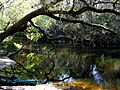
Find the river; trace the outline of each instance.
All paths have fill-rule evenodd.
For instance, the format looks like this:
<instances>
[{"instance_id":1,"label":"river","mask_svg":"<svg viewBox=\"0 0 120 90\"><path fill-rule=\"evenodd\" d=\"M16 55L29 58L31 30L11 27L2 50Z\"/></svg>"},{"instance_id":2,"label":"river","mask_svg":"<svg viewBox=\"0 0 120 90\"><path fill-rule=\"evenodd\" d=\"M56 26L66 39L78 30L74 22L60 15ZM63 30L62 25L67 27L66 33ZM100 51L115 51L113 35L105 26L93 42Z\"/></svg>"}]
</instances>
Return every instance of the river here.
<instances>
[{"instance_id":1,"label":"river","mask_svg":"<svg viewBox=\"0 0 120 90\"><path fill-rule=\"evenodd\" d=\"M120 58L118 54L117 56L117 52L119 55L119 50L113 50L115 49L109 50L95 49L83 48L71 46L67 47L61 46L52 47L52 48L48 46L43 46L35 53L31 53L27 54L27 58L23 57L19 56L21 55L15 56L18 58L14 61L19 62L17 64L10 68L8 68L2 71L2 73L3 75L5 70L8 74L9 75L14 75L19 78L36 79L37 79L39 84L42 83L46 83L61 82L66 82L83 81L87 81L101 86L108 87L112 86L115 87L120 88L120 81L119 83L120 78L119 73L120 75ZM20 64L20 62L23 65L22 67ZM24 65L24 69L23 67Z\"/></svg>"}]
</instances>

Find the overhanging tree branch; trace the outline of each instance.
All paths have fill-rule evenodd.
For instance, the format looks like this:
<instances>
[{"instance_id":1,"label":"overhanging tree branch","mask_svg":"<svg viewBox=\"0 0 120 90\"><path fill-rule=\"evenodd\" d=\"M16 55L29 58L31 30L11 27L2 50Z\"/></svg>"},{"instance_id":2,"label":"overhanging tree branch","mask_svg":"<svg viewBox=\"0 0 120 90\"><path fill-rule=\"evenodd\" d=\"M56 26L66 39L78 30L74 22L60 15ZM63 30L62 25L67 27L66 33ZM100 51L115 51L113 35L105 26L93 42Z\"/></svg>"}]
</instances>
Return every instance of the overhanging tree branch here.
<instances>
[{"instance_id":1,"label":"overhanging tree branch","mask_svg":"<svg viewBox=\"0 0 120 90\"><path fill-rule=\"evenodd\" d=\"M46 33L44 29L32 22L32 20L29 21L33 27L38 29L40 33L41 32L45 37L46 38L48 38L48 34Z\"/></svg>"},{"instance_id":2,"label":"overhanging tree branch","mask_svg":"<svg viewBox=\"0 0 120 90\"><path fill-rule=\"evenodd\" d=\"M35 17L39 15L43 15L47 12L46 11L44 7L41 8L36 10L28 14L17 22L7 29L5 32L1 33L0 34L0 42L1 42L6 38L11 35L15 34L17 32L25 30L27 27L22 29L20 29L21 27L26 26L28 21Z\"/></svg>"},{"instance_id":3,"label":"overhanging tree branch","mask_svg":"<svg viewBox=\"0 0 120 90\"><path fill-rule=\"evenodd\" d=\"M90 23L85 22L81 20L71 20L63 18L61 18L61 21L72 23L79 23L83 25L88 25L88 26L101 28L105 30L114 34L115 34L117 33L112 30L102 25ZM46 15L56 20L60 20L59 17L56 16L51 14Z\"/></svg>"},{"instance_id":4,"label":"overhanging tree branch","mask_svg":"<svg viewBox=\"0 0 120 90\"><path fill-rule=\"evenodd\" d=\"M87 6L83 7L77 11L73 12L74 17L75 15L79 15L87 11L90 11L98 13L112 13L118 15L120 15L120 12L113 9L98 9L90 6Z\"/></svg>"},{"instance_id":5,"label":"overhanging tree branch","mask_svg":"<svg viewBox=\"0 0 120 90\"><path fill-rule=\"evenodd\" d=\"M71 12L67 11L56 10L54 11L48 10L44 7L43 7L32 12L28 14L20 20L6 30L5 32L1 33L0 34L0 42L1 42L6 38L11 35L15 34L15 33L20 31L20 32L26 29L28 27L24 27L26 26L28 21L29 21L33 18L40 15L45 15L49 16L55 14L59 14L72 15L74 16L79 15L87 11L90 11L100 13L112 13L118 15L120 15L120 12L116 11L112 9L97 9L93 7L89 6L86 6L82 8L77 11L73 12L75 11ZM78 23L82 23L81 22L84 24L95 27L98 27L97 25L83 22L84 21L77 21ZM104 29L106 30L114 33L113 31L107 28L103 27L100 25L99 26L99 27L103 28ZM63 19L63 21L70 22L76 22L76 21L77 20L67 20ZM50 17L55 19L55 17L52 16ZM56 19L57 21L57 18ZM25 28L22 28L23 27Z\"/></svg>"},{"instance_id":6,"label":"overhanging tree branch","mask_svg":"<svg viewBox=\"0 0 120 90\"><path fill-rule=\"evenodd\" d=\"M29 21L33 27L39 30L39 32L43 34L47 40L51 41L60 39L64 38L65 39L71 40L73 43L73 39L69 37L63 36L59 36L50 38L50 37L44 29L43 29L39 26L32 22L32 20ZM53 44L52 41L51 43ZM58 16L58 18L59 18L59 17Z\"/></svg>"}]
</instances>

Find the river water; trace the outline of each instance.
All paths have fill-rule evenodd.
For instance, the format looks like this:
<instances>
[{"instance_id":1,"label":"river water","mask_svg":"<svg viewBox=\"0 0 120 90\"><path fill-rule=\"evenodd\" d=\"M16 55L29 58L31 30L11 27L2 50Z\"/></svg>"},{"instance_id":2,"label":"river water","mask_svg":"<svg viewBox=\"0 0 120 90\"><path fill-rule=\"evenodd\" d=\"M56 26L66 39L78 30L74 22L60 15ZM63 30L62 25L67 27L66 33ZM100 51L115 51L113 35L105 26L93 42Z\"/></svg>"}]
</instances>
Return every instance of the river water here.
<instances>
[{"instance_id":1,"label":"river water","mask_svg":"<svg viewBox=\"0 0 120 90\"><path fill-rule=\"evenodd\" d=\"M62 81L65 82L71 82L84 80L90 82L94 83L101 86L101 85L106 87L113 86L119 88L120 84L119 79L120 81L120 61L119 50L113 50L115 49L110 50L102 49L90 49L86 47L84 48L77 47L71 46L66 46L68 47L62 46L50 47L46 46L42 46L36 53L31 52L26 56L23 54L22 58L20 55L16 56L15 61L18 63L12 67L4 69L1 73L2 74L10 75L14 75L19 78L33 79L37 79L39 82L37 83L50 83Z\"/></svg>"},{"instance_id":2,"label":"river water","mask_svg":"<svg viewBox=\"0 0 120 90\"><path fill-rule=\"evenodd\" d=\"M115 49L110 50L102 49L92 49L86 48L72 47L56 47L53 51L54 53L54 59L56 67L54 69L52 75L57 78L57 79L62 80L65 82L70 82L83 80L87 80L97 84L97 85L108 86L108 87L111 86L119 87L120 85L120 81L119 83L120 77L120 59L118 53L119 55L119 50L113 50Z\"/></svg>"}]
</instances>

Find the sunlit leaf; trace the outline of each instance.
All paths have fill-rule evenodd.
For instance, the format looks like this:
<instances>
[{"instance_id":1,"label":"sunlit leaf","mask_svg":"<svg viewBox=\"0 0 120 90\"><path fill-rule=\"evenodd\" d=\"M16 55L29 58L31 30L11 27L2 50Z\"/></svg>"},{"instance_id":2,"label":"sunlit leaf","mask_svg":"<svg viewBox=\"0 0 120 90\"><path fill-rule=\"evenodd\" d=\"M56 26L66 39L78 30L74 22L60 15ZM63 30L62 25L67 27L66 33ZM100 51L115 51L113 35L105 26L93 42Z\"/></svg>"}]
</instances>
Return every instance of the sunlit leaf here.
<instances>
[{"instance_id":1,"label":"sunlit leaf","mask_svg":"<svg viewBox=\"0 0 120 90\"><path fill-rule=\"evenodd\" d=\"M19 49L23 46L14 42L14 45Z\"/></svg>"}]
</instances>

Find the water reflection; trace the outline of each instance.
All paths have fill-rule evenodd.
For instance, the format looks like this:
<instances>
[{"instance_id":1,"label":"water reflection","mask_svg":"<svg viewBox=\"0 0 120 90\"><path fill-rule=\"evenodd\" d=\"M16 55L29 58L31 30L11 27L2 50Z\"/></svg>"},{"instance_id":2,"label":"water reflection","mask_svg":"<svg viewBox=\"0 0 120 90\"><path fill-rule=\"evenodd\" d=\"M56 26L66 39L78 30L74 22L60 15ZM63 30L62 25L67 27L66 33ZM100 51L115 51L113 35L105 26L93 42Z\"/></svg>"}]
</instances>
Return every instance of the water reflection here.
<instances>
[{"instance_id":1,"label":"water reflection","mask_svg":"<svg viewBox=\"0 0 120 90\"><path fill-rule=\"evenodd\" d=\"M62 73L65 73L69 76L67 77L71 77L75 80L86 79L94 81L98 84L103 85L114 85L115 82L117 86L120 86L119 82L120 76L119 77L120 71L120 62L119 57L113 57L112 53L106 53L106 51L104 50L86 50L75 48L56 48L55 52L55 59L56 67L54 71L56 74L56 76L59 75L63 76L62 75ZM57 70L60 72L58 73L56 73Z\"/></svg>"},{"instance_id":2,"label":"water reflection","mask_svg":"<svg viewBox=\"0 0 120 90\"><path fill-rule=\"evenodd\" d=\"M93 77L97 84L101 85L105 84L105 81L97 69L96 65L94 64L95 65L91 65L90 70L91 68L91 73Z\"/></svg>"},{"instance_id":3,"label":"water reflection","mask_svg":"<svg viewBox=\"0 0 120 90\"><path fill-rule=\"evenodd\" d=\"M97 84L106 84L111 83L108 85L112 85L115 83L116 83L115 85L120 86L119 80L120 78L120 62L119 57L115 56L115 49L114 51L100 50L84 49L77 47L57 47L50 51L50 48L52 47L47 47L47 46L40 49L43 51L39 51L42 53L31 53L25 56L19 56L19 54L15 60L15 61L20 63L21 64L16 64L13 68L12 66L12 70L8 69L4 70L9 73L14 72L13 74L17 75L17 77L27 78L31 78L30 79L34 77L42 82L45 80L46 81L51 82L58 81L71 82L77 80L85 79L86 80L90 80L94 82L97 82ZM51 62L51 60L54 61L55 65L55 66L50 72L51 67L53 67L53 62ZM47 74L49 73L46 78L46 72ZM20 65L22 64L24 67L24 68ZM48 56L49 53L49 58Z\"/></svg>"},{"instance_id":4,"label":"water reflection","mask_svg":"<svg viewBox=\"0 0 120 90\"><path fill-rule=\"evenodd\" d=\"M72 77L71 77L67 74L61 74L63 75L59 76L59 80L63 80L65 82L72 82L76 80Z\"/></svg>"}]
</instances>

